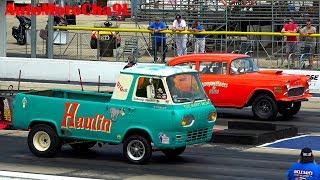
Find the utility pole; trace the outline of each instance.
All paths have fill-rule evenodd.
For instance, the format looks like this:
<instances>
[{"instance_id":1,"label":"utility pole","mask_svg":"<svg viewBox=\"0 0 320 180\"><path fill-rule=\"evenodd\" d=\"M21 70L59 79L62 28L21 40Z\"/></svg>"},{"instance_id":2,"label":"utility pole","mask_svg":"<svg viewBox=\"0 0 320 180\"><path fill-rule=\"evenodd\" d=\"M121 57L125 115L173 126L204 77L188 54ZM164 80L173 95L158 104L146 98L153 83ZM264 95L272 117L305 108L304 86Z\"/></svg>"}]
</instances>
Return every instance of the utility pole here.
<instances>
[{"instance_id":1,"label":"utility pole","mask_svg":"<svg viewBox=\"0 0 320 180\"><path fill-rule=\"evenodd\" d=\"M6 24L6 18L5 14L6 8L6 0L0 0L0 57L6 57L6 48L7 38L6 31L7 33Z\"/></svg>"},{"instance_id":2,"label":"utility pole","mask_svg":"<svg viewBox=\"0 0 320 180\"><path fill-rule=\"evenodd\" d=\"M36 58L37 45L36 41L37 43L37 39L36 22L36 15L32 13L31 18L31 58ZM31 4L32 8L36 7L36 3L35 1L37 0L31 0Z\"/></svg>"},{"instance_id":3,"label":"utility pole","mask_svg":"<svg viewBox=\"0 0 320 180\"><path fill-rule=\"evenodd\" d=\"M53 21L54 19L53 15L49 14L48 15L48 23L47 28L48 32L47 45L47 58L52 59L53 59L53 32L54 34L53 27ZM49 0L49 4L53 4L54 2L54 0Z\"/></svg>"}]
</instances>

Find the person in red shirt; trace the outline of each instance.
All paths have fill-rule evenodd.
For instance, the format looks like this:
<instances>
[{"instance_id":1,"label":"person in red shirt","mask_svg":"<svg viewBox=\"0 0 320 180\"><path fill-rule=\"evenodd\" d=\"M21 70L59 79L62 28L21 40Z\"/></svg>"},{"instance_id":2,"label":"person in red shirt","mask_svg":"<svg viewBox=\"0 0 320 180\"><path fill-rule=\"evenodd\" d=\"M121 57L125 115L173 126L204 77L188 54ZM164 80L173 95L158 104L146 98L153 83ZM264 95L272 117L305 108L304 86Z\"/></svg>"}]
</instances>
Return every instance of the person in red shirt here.
<instances>
[{"instance_id":1,"label":"person in red shirt","mask_svg":"<svg viewBox=\"0 0 320 180\"><path fill-rule=\"evenodd\" d=\"M297 36L286 36L286 51L287 59L290 53L295 53L297 50L297 44L298 40ZM297 33L299 28L298 29L298 25L295 22L293 17L292 16L289 20L289 22L285 24L284 25L281 31L283 33Z\"/></svg>"}]
</instances>

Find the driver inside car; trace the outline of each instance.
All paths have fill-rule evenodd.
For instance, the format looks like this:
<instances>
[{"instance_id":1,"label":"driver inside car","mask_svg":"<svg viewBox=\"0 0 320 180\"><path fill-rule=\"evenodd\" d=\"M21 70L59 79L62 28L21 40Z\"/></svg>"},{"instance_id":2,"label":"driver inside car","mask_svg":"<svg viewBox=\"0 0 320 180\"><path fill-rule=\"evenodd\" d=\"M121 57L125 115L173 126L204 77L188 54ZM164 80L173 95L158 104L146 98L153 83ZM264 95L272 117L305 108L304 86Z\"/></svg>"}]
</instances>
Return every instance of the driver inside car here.
<instances>
[{"instance_id":1,"label":"driver inside car","mask_svg":"<svg viewBox=\"0 0 320 180\"><path fill-rule=\"evenodd\" d=\"M230 70L231 68L231 74L239 74L237 66L236 68L235 66L232 62L231 66Z\"/></svg>"}]
</instances>

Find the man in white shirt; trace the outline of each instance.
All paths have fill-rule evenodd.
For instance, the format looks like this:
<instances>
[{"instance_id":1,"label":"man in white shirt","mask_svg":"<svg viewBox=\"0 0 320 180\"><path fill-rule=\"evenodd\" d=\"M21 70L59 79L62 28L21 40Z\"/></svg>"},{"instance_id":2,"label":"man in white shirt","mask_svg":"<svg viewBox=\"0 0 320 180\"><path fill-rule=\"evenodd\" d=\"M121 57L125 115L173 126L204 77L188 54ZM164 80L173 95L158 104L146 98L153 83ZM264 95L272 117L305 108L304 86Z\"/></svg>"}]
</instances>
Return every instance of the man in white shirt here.
<instances>
[{"instance_id":1,"label":"man in white shirt","mask_svg":"<svg viewBox=\"0 0 320 180\"><path fill-rule=\"evenodd\" d=\"M187 34L175 34L175 40L177 51L177 55L180 56L186 54L187 54L187 50L186 46L187 42ZM181 17L181 15L176 15L176 17L173 23L173 27L172 29L174 32L177 31L179 32L187 30L186 29L186 22Z\"/></svg>"}]
</instances>

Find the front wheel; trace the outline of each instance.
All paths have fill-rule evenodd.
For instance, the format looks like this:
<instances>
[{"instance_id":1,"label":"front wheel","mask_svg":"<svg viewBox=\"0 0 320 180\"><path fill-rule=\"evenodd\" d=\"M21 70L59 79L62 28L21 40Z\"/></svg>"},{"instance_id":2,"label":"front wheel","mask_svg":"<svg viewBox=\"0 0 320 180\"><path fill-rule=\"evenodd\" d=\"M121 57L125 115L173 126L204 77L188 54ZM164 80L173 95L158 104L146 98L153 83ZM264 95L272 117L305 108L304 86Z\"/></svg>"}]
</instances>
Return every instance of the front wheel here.
<instances>
[{"instance_id":1,"label":"front wheel","mask_svg":"<svg viewBox=\"0 0 320 180\"><path fill-rule=\"evenodd\" d=\"M45 124L34 125L29 133L28 138L28 145L30 150L35 156L42 157L52 157L58 153L61 149L61 141L57 134L53 128Z\"/></svg>"},{"instance_id":2,"label":"front wheel","mask_svg":"<svg viewBox=\"0 0 320 180\"><path fill-rule=\"evenodd\" d=\"M178 156L184 152L186 148L186 146L182 147L174 149L167 149L161 151L168 157L173 158Z\"/></svg>"},{"instance_id":3,"label":"front wheel","mask_svg":"<svg viewBox=\"0 0 320 180\"><path fill-rule=\"evenodd\" d=\"M278 113L278 107L276 103L273 98L268 95L258 95L254 100L252 105L252 109L254 116L256 119L265 120L275 120L276 117Z\"/></svg>"},{"instance_id":4,"label":"front wheel","mask_svg":"<svg viewBox=\"0 0 320 180\"><path fill-rule=\"evenodd\" d=\"M123 153L127 160L132 163L137 164L143 164L147 163L150 159L152 154L152 151L151 142L144 137L139 135L132 135L126 139L123 145Z\"/></svg>"},{"instance_id":5,"label":"front wheel","mask_svg":"<svg viewBox=\"0 0 320 180\"><path fill-rule=\"evenodd\" d=\"M279 113L286 117L291 117L298 113L301 107L301 102L292 102L294 103L283 104L279 104Z\"/></svg>"}]
</instances>

